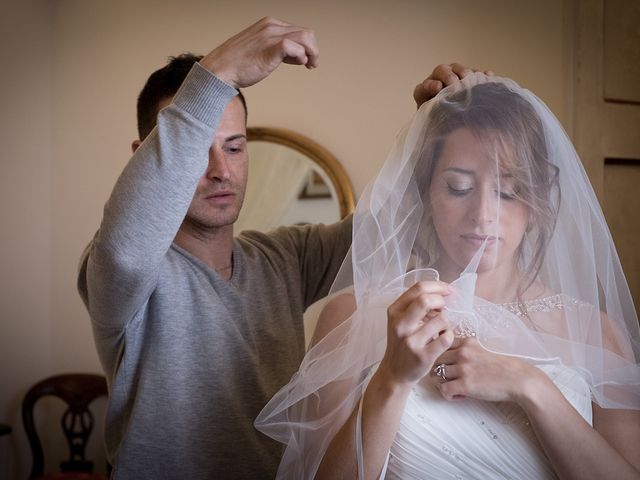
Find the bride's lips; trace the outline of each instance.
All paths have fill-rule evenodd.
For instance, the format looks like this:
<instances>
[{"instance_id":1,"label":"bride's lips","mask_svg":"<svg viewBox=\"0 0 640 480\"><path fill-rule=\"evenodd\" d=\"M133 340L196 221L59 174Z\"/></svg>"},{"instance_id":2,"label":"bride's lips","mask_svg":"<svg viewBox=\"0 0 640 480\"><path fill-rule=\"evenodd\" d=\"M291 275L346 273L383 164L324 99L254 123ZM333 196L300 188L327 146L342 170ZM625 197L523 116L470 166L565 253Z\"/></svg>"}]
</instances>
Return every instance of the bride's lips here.
<instances>
[{"instance_id":1,"label":"bride's lips","mask_svg":"<svg viewBox=\"0 0 640 480\"><path fill-rule=\"evenodd\" d=\"M462 234L461 237L465 242L469 243L478 249L486 240L486 245L489 246L493 245L498 239L495 236L478 234L472 233L467 234Z\"/></svg>"}]
</instances>

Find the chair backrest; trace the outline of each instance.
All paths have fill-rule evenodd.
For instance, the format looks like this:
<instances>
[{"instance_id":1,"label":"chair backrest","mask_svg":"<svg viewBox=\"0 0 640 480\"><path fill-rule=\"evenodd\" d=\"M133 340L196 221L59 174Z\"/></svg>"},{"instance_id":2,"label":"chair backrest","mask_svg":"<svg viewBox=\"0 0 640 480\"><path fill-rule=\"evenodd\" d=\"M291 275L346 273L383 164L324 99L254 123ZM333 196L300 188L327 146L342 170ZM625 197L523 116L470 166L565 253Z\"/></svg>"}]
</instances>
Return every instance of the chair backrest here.
<instances>
[{"instance_id":1,"label":"chair backrest","mask_svg":"<svg viewBox=\"0 0 640 480\"><path fill-rule=\"evenodd\" d=\"M63 400L67 405L61 423L69 447L70 455L69 460L61 462L60 467L61 472L93 472L93 463L85 458L85 451L94 423L94 418L88 407L91 402L97 398L107 396L107 384L104 376L92 374L63 374L50 377L43 380L32 386L23 399L22 408L22 416L25 430L32 450L33 462L30 479L42 476L44 472L44 456L42 446L34 422L34 406L39 399L45 396L54 396Z\"/></svg>"}]
</instances>

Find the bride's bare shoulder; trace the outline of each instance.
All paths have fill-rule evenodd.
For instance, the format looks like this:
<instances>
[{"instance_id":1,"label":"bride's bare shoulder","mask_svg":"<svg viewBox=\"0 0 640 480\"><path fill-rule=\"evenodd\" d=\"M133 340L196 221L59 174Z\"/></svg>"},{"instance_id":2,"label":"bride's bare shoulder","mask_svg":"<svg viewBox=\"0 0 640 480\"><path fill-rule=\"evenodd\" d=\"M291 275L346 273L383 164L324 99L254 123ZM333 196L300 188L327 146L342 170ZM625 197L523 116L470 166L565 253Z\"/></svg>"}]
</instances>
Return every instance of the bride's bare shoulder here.
<instances>
[{"instance_id":1,"label":"bride's bare shoulder","mask_svg":"<svg viewBox=\"0 0 640 480\"><path fill-rule=\"evenodd\" d=\"M335 328L349 318L356 311L356 304L355 297L351 291L347 291L336 295L329 299L319 315L310 345L312 346L317 343Z\"/></svg>"}]
</instances>

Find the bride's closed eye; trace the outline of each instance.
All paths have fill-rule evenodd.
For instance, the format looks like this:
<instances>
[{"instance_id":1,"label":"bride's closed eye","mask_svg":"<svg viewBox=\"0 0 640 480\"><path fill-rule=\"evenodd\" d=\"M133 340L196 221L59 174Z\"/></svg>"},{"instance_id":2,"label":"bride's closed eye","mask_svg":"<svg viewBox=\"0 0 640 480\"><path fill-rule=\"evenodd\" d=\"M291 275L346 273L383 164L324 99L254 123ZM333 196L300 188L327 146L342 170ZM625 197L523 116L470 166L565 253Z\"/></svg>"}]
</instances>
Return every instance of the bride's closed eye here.
<instances>
[{"instance_id":1,"label":"bride's closed eye","mask_svg":"<svg viewBox=\"0 0 640 480\"><path fill-rule=\"evenodd\" d=\"M503 182L496 188L496 192L500 197L501 199L508 200L515 200L519 198L521 189L519 183L512 178L508 178Z\"/></svg>"},{"instance_id":2,"label":"bride's closed eye","mask_svg":"<svg viewBox=\"0 0 640 480\"><path fill-rule=\"evenodd\" d=\"M500 198L506 200L514 200L518 199L518 195L519 191L518 189L507 189L505 190L496 190L496 193L499 194Z\"/></svg>"},{"instance_id":3,"label":"bride's closed eye","mask_svg":"<svg viewBox=\"0 0 640 480\"><path fill-rule=\"evenodd\" d=\"M473 191L473 186L469 183L446 182L447 187L447 191L451 194L455 196L464 196L468 194Z\"/></svg>"},{"instance_id":4,"label":"bride's closed eye","mask_svg":"<svg viewBox=\"0 0 640 480\"><path fill-rule=\"evenodd\" d=\"M470 194L473 190L473 186L469 185L460 185L454 184L447 182L447 189L448 193L454 196L462 197ZM516 200L518 197L518 189L513 189L495 189L494 192L499 195L501 199L506 200Z\"/></svg>"}]
</instances>

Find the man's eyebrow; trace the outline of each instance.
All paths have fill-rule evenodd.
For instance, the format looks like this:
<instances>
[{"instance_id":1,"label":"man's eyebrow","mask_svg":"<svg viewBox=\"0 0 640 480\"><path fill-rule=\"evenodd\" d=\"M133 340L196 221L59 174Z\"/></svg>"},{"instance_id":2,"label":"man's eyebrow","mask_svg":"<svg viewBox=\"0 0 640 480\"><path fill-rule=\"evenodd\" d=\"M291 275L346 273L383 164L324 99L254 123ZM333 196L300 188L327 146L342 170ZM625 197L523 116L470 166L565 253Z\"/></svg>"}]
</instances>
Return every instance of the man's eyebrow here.
<instances>
[{"instance_id":1,"label":"man's eyebrow","mask_svg":"<svg viewBox=\"0 0 640 480\"><path fill-rule=\"evenodd\" d=\"M247 138L245 134L236 134L225 138L224 142L228 142L243 138L245 139Z\"/></svg>"}]
</instances>

